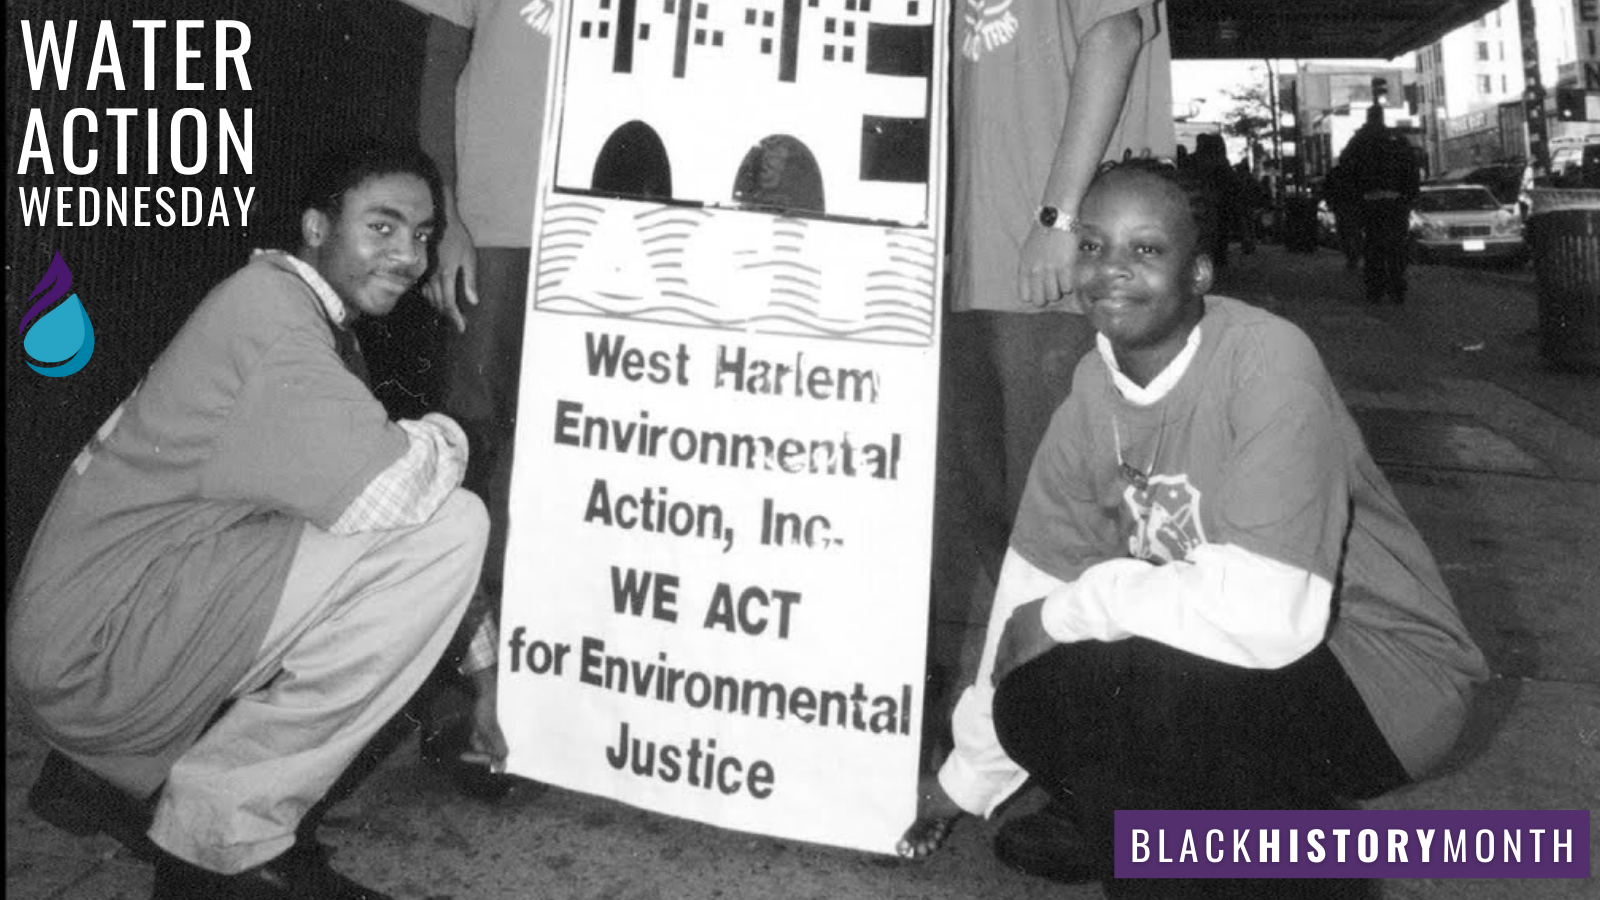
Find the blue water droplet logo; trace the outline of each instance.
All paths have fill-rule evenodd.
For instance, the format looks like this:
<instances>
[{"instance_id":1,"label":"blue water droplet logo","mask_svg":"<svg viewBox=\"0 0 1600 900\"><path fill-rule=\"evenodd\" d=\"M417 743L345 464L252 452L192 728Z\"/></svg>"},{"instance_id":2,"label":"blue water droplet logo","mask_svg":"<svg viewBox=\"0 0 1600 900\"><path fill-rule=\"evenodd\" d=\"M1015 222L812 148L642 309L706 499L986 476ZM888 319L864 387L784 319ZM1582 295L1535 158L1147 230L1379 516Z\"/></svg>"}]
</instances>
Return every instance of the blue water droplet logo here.
<instances>
[{"instance_id":1,"label":"blue water droplet logo","mask_svg":"<svg viewBox=\"0 0 1600 900\"><path fill-rule=\"evenodd\" d=\"M94 335L92 325L82 302L76 293L70 293L73 275L60 254L56 252L47 271L30 296L31 306L19 325L19 333L24 335L24 350L31 359L28 364L35 372L48 377L63 377L76 373L88 363L94 348ZM53 308L49 308L64 296L66 300Z\"/></svg>"}]
</instances>

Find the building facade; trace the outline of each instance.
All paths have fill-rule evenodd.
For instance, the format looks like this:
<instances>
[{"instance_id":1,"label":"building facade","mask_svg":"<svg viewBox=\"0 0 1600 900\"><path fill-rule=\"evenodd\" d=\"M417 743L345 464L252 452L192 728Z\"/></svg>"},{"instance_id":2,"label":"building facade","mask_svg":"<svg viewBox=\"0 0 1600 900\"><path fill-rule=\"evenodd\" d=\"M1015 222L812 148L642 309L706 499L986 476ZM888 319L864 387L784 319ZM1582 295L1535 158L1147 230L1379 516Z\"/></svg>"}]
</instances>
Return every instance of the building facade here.
<instances>
[{"instance_id":1,"label":"building facade","mask_svg":"<svg viewBox=\"0 0 1600 900\"><path fill-rule=\"evenodd\" d=\"M1364 64L1301 63L1293 76L1286 76L1279 95L1292 97L1300 172L1307 184L1314 184L1336 164L1339 154L1366 119L1368 109L1376 102L1384 109L1384 122L1416 143L1420 143L1417 111L1413 100L1416 95L1415 70L1403 56L1392 63Z\"/></svg>"},{"instance_id":2,"label":"building facade","mask_svg":"<svg viewBox=\"0 0 1600 900\"><path fill-rule=\"evenodd\" d=\"M1511 1L1416 52L1416 72L1422 141L1432 172L1500 163L1521 164L1528 156L1525 107L1524 44L1518 3ZM1600 0L1532 0L1539 76L1545 93L1545 116L1552 145L1600 132L1600 62L1585 55L1600 39Z\"/></svg>"}]
</instances>

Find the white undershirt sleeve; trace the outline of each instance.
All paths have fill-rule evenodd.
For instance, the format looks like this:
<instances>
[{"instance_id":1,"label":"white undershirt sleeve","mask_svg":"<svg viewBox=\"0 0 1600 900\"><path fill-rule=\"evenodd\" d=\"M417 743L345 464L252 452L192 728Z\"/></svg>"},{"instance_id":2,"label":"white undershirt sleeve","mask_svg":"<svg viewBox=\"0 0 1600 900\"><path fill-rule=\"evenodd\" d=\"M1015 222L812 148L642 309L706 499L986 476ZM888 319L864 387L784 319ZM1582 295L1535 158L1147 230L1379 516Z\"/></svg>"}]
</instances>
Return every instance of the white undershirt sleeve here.
<instances>
[{"instance_id":1,"label":"white undershirt sleeve","mask_svg":"<svg viewBox=\"0 0 1600 900\"><path fill-rule=\"evenodd\" d=\"M1137 559L1113 559L1090 566L1076 582L1064 583L1008 549L992 607L976 680L962 692L951 718L955 748L938 773L941 786L957 804L970 813L987 816L1026 781L1026 773L1004 753L994 729L992 674L997 647L1007 621L1019 605L1046 596L1042 614L1045 629L1059 641L1115 640L1137 635L1223 663L1258 669L1278 668L1299 658L1321 643L1330 616L1332 587L1326 579L1234 545L1205 544L1192 550L1187 561L1158 566Z\"/></svg>"},{"instance_id":2,"label":"white undershirt sleeve","mask_svg":"<svg viewBox=\"0 0 1600 900\"><path fill-rule=\"evenodd\" d=\"M998 643L1009 618L1019 605L1044 597L1063 585L1062 581L1037 568L1013 550L1008 549L996 589L975 682L963 691L952 714L953 750L940 769L939 783L955 803L970 813L987 816L1022 785L1028 775L1004 753L994 729L992 714L994 691L992 676Z\"/></svg>"},{"instance_id":3,"label":"white undershirt sleeve","mask_svg":"<svg viewBox=\"0 0 1600 900\"><path fill-rule=\"evenodd\" d=\"M1231 544L1204 544L1191 550L1186 560L1160 566L1134 559L1109 560L1089 567L1078 580L1051 591L1041 612L1046 631L1061 642L1091 639L1106 641L1138 635L1219 662L1255 669L1273 669L1287 665L1314 649L1324 638L1331 611L1332 585L1325 578Z\"/></svg>"}]
</instances>

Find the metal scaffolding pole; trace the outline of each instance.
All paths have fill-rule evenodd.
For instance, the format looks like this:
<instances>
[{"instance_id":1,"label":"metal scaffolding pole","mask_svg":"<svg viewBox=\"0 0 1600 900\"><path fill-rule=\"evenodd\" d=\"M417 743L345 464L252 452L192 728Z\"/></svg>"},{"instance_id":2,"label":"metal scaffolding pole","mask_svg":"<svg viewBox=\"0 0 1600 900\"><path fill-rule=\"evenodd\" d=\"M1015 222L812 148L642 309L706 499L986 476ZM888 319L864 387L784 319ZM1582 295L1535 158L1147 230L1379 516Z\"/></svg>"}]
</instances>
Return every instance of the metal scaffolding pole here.
<instances>
[{"instance_id":1,"label":"metal scaffolding pole","mask_svg":"<svg viewBox=\"0 0 1600 900\"><path fill-rule=\"evenodd\" d=\"M1264 60L1268 77L1268 90L1270 114L1272 123L1271 134L1273 149L1273 156L1277 169L1277 177L1273 179L1273 200L1277 201L1282 196L1286 169L1282 152L1281 129L1281 115L1279 107L1277 79L1272 60L1269 58Z\"/></svg>"},{"instance_id":2,"label":"metal scaffolding pole","mask_svg":"<svg viewBox=\"0 0 1600 900\"><path fill-rule=\"evenodd\" d=\"M1523 95L1530 160L1536 178L1548 175L1550 167L1549 134L1545 108L1545 91L1542 82L1535 16L1534 0L1517 0L1524 78L1524 90Z\"/></svg>"}]
</instances>

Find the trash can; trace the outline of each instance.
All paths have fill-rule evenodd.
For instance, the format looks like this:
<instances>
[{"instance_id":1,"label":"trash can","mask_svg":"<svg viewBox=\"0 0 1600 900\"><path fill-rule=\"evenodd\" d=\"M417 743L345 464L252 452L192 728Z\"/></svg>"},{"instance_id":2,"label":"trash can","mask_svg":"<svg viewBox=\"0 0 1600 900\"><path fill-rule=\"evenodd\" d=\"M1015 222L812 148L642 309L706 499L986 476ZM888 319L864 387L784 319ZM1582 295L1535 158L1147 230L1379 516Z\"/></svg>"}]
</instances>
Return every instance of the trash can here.
<instances>
[{"instance_id":1,"label":"trash can","mask_svg":"<svg viewBox=\"0 0 1600 900\"><path fill-rule=\"evenodd\" d=\"M1549 361L1565 368L1600 371L1600 189L1530 189L1530 213L1524 235L1530 246L1538 287L1539 352Z\"/></svg>"}]
</instances>

